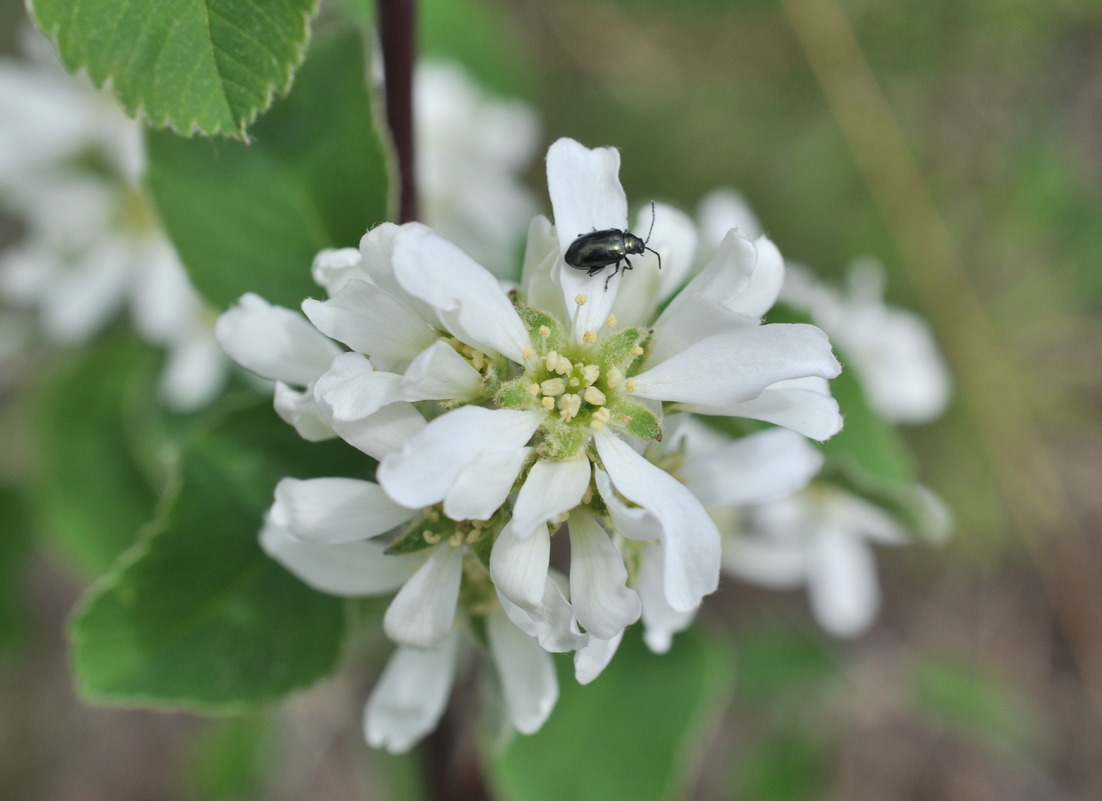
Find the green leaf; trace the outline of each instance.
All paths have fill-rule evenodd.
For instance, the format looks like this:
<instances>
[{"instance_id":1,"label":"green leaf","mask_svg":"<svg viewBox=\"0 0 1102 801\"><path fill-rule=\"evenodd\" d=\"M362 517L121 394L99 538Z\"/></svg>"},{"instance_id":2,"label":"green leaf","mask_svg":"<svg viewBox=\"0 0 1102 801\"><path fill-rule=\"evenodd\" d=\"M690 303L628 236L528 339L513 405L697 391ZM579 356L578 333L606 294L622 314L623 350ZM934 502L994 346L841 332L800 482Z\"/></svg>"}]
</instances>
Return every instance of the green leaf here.
<instances>
[{"instance_id":1,"label":"green leaf","mask_svg":"<svg viewBox=\"0 0 1102 801\"><path fill-rule=\"evenodd\" d=\"M160 437L157 406L149 400L155 396L159 355L126 333L114 332L65 359L37 391L30 403L38 453L32 492L45 534L68 562L92 577L106 571L118 555L137 540L139 529L153 517L156 500L166 476L154 460Z\"/></svg>"},{"instance_id":2,"label":"green leaf","mask_svg":"<svg viewBox=\"0 0 1102 801\"><path fill-rule=\"evenodd\" d=\"M724 642L695 630L680 636L670 653L656 656L645 650L637 634L628 634L610 666L591 685L579 686L573 678L570 659L559 660L560 699L547 724L533 736L517 736L491 764L491 776L501 797L529 801L608 801L612 799L659 801L682 798L710 724L727 703L734 673L731 655Z\"/></svg>"},{"instance_id":3,"label":"green leaf","mask_svg":"<svg viewBox=\"0 0 1102 801\"><path fill-rule=\"evenodd\" d=\"M276 482L283 476L340 475L366 471L368 459L341 442L307 443L276 418L267 404L233 413L186 445L180 458L178 486L162 502L162 515L144 540L124 557L111 575L98 584L77 613L72 628L75 670L82 693L90 699L229 711L275 698L310 684L330 672L338 659L343 631L342 601L310 590L262 552L257 537Z\"/></svg>"},{"instance_id":4,"label":"green leaf","mask_svg":"<svg viewBox=\"0 0 1102 801\"><path fill-rule=\"evenodd\" d=\"M237 0L163 0L157 3L128 3L115 0L29 0L29 7L39 26L56 41L65 67L72 72L85 68L97 87L109 83L130 115L142 114L156 128L170 127L182 133L227 134L246 140L245 128L270 105L275 95L286 91L305 52L315 0L267 0L263 2L241 2Z\"/></svg>"},{"instance_id":5,"label":"green leaf","mask_svg":"<svg viewBox=\"0 0 1102 801\"><path fill-rule=\"evenodd\" d=\"M248 147L232 141L185 140L166 132L148 133L149 180L157 209L198 290L217 307L225 308L246 292L255 292L274 303L296 308L305 296L320 292L309 273L313 258L322 248L354 246L368 229L387 218L389 184L385 151L375 127L365 80L366 69L362 43L357 34L347 34L315 47L300 71L293 91L254 127L255 142Z\"/></svg>"}]
</instances>

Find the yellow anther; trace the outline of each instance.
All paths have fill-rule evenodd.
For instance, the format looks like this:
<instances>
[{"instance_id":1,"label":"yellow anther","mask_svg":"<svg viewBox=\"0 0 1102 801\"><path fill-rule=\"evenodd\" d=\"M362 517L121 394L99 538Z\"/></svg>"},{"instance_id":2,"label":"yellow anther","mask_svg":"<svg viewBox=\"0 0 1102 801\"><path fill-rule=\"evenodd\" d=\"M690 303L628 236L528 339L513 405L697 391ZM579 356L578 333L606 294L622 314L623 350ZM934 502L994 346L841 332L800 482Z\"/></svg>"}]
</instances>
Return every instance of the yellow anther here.
<instances>
[{"instance_id":1,"label":"yellow anther","mask_svg":"<svg viewBox=\"0 0 1102 801\"><path fill-rule=\"evenodd\" d=\"M606 373L605 382L609 389L613 389L623 381L624 376L623 372L618 368L614 367Z\"/></svg>"},{"instance_id":2,"label":"yellow anther","mask_svg":"<svg viewBox=\"0 0 1102 801\"><path fill-rule=\"evenodd\" d=\"M582 378L587 386L591 385L596 382L600 375L600 369L598 365L589 364L582 367Z\"/></svg>"},{"instance_id":3,"label":"yellow anther","mask_svg":"<svg viewBox=\"0 0 1102 801\"><path fill-rule=\"evenodd\" d=\"M578 394L568 393L561 397L559 401L560 415L561 419L567 422L575 417L581 409L581 398Z\"/></svg>"},{"instance_id":4,"label":"yellow anther","mask_svg":"<svg viewBox=\"0 0 1102 801\"><path fill-rule=\"evenodd\" d=\"M545 368L549 371L554 371L558 363L559 355L556 351L550 349L544 358Z\"/></svg>"},{"instance_id":5,"label":"yellow anther","mask_svg":"<svg viewBox=\"0 0 1102 801\"><path fill-rule=\"evenodd\" d=\"M522 354L523 359L527 361L534 357L534 351L531 346L526 346Z\"/></svg>"},{"instance_id":6,"label":"yellow anther","mask_svg":"<svg viewBox=\"0 0 1102 801\"><path fill-rule=\"evenodd\" d=\"M606 401L606 395L594 386L590 386L583 392L583 399L589 404L597 406L602 406Z\"/></svg>"},{"instance_id":7,"label":"yellow anther","mask_svg":"<svg viewBox=\"0 0 1102 801\"><path fill-rule=\"evenodd\" d=\"M633 356L637 357L643 355L645 351L640 345L637 344L632 347L630 352Z\"/></svg>"},{"instance_id":8,"label":"yellow anther","mask_svg":"<svg viewBox=\"0 0 1102 801\"><path fill-rule=\"evenodd\" d=\"M633 394L636 390L636 384L634 380L630 379L626 381L625 386L626 391Z\"/></svg>"},{"instance_id":9,"label":"yellow anther","mask_svg":"<svg viewBox=\"0 0 1102 801\"><path fill-rule=\"evenodd\" d=\"M588 504L592 501L593 495L593 489L592 485L587 486L586 490L582 498L582 504Z\"/></svg>"},{"instance_id":10,"label":"yellow anther","mask_svg":"<svg viewBox=\"0 0 1102 801\"><path fill-rule=\"evenodd\" d=\"M587 295L583 294L579 294L575 297L575 301L578 306L583 306L587 303L588 299Z\"/></svg>"},{"instance_id":11,"label":"yellow anther","mask_svg":"<svg viewBox=\"0 0 1102 801\"><path fill-rule=\"evenodd\" d=\"M592 416L593 418L602 422L608 422L611 418L611 411L606 407L602 406L594 412Z\"/></svg>"},{"instance_id":12,"label":"yellow anther","mask_svg":"<svg viewBox=\"0 0 1102 801\"><path fill-rule=\"evenodd\" d=\"M540 335L543 339L548 339L551 334L550 328L544 325L539 327L538 331Z\"/></svg>"},{"instance_id":13,"label":"yellow anther","mask_svg":"<svg viewBox=\"0 0 1102 801\"><path fill-rule=\"evenodd\" d=\"M562 395L566 390L566 382L561 378L554 378L543 381L539 386L539 390L545 395L550 396L555 396Z\"/></svg>"},{"instance_id":14,"label":"yellow anther","mask_svg":"<svg viewBox=\"0 0 1102 801\"><path fill-rule=\"evenodd\" d=\"M471 359L472 366L477 370L481 370L486 364L484 353L476 351Z\"/></svg>"},{"instance_id":15,"label":"yellow anther","mask_svg":"<svg viewBox=\"0 0 1102 801\"><path fill-rule=\"evenodd\" d=\"M589 344L594 344L597 340L597 336L595 332L590 330L586 330L583 335L583 341Z\"/></svg>"},{"instance_id":16,"label":"yellow anther","mask_svg":"<svg viewBox=\"0 0 1102 801\"><path fill-rule=\"evenodd\" d=\"M555 399L550 396L546 396L541 401L542 405L547 411L551 411L555 406Z\"/></svg>"},{"instance_id":17,"label":"yellow anther","mask_svg":"<svg viewBox=\"0 0 1102 801\"><path fill-rule=\"evenodd\" d=\"M581 381L578 377L574 376L569 379L569 386L573 388L577 388L581 386Z\"/></svg>"},{"instance_id":18,"label":"yellow anther","mask_svg":"<svg viewBox=\"0 0 1102 801\"><path fill-rule=\"evenodd\" d=\"M604 422L594 418L590 420L589 427L596 431L600 431L604 429Z\"/></svg>"},{"instance_id":19,"label":"yellow anther","mask_svg":"<svg viewBox=\"0 0 1102 801\"><path fill-rule=\"evenodd\" d=\"M424 530L422 533L422 537L427 544L434 545L439 543L442 539L440 535L435 533L430 530Z\"/></svg>"},{"instance_id":20,"label":"yellow anther","mask_svg":"<svg viewBox=\"0 0 1102 801\"><path fill-rule=\"evenodd\" d=\"M618 320L614 314L610 313L606 319L605 324L608 328L615 328L618 324Z\"/></svg>"},{"instance_id":21,"label":"yellow anther","mask_svg":"<svg viewBox=\"0 0 1102 801\"><path fill-rule=\"evenodd\" d=\"M539 396L541 389L541 385L538 383L533 383L528 386L528 392L534 397Z\"/></svg>"},{"instance_id":22,"label":"yellow anther","mask_svg":"<svg viewBox=\"0 0 1102 801\"><path fill-rule=\"evenodd\" d=\"M555 366L551 369L559 375L564 375L572 370L573 364L564 356L556 354L557 358Z\"/></svg>"},{"instance_id":23,"label":"yellow anther","mask_svg":"<svg viewBox=\"0 0 1102 801\"><path fill-rule=\"evenodd\" d=\"M482 535L482 531L480 527L475 527L467 535L465 539L466 544L474 544L480 540Z\"/></svg>"}]
</instances>

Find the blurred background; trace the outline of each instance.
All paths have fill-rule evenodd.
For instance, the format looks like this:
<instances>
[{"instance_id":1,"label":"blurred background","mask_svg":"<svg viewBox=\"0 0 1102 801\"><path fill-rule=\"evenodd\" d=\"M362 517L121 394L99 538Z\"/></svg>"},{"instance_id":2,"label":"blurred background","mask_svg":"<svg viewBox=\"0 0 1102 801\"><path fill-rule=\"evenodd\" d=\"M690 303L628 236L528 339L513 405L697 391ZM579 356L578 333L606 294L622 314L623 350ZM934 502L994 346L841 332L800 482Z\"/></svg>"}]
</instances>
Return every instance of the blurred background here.
<instances>
[{"instance_id":1,"label":"blurred background","mask_svg":"<svg viewBox=\"0 0 1102 801\"><path fill-rule=\"evenodd\" d=\"M431 0L420 5L423 51L460 62L494 94L526 100L541 116L545 144L561 136L620 148L628 197L661 199L691 212L710 189L738 188L783 254L839 281L855 257L872 256L886 265L888 299L927 318L954 374L954 402L942 420L905 429L922 480L948 503L956 523L947 543L878 550L883 606L875 627L852 642L830 639L811 620L803 593L762 592L728 580L706 603L702 623L733 635L736 664L729 705L716 718L707 751L696 755L690 798L789 800L966 801L1102 798L1102 178L1102 7L1086 0L936 0L908 4L874 0L559 0ZM268 715L211 722L178 714L88 708L76 699L66 663L65 619L89 578L52 549L44 517L18 500L37 455L26 422L36 386L64 354L31 340L0 362L0 522L4 540L0 561L4 648L0 673L0 798L77 801L208 799L365 799L411 797L416 756L401 761L370 752L361 741L359 713L369 677L355 667ZM26 18L21 3L0 0L0 48L15 59ZM20 221L0 216L0 248L20 241ZM529 179L543 199L542 162L535 160ZM271 754L298 754L273 769ZM393 787L375 779L384 761Z\"/></svg>"}]
</instances>

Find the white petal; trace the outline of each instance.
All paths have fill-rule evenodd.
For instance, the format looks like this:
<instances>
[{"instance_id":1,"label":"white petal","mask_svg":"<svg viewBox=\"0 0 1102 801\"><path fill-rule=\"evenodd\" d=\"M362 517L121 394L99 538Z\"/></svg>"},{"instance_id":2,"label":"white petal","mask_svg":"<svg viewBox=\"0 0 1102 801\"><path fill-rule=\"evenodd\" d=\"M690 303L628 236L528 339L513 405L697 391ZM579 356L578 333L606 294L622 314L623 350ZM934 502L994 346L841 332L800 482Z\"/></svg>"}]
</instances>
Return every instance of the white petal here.
<instances>
[{"instance_id":1,"label":"white petal","mask_svg":"<svg viewBox=\"0 0 1102 801\"><path fill-rule=\"evenodd\" d=\"M645 629L644 634L644 641L651 651L659 654L668 652L675 634L688 628L695 616L695 610L687 611L678 611L669 606L663 587L664 563L664 555L660 544L654 544L646 547L637 586L642 605L642 618Z\"/></svg>"},{"instance_id":2,"label":"white petal","mask_svg":"<svg viewBox=\"0 0 1102 801\"><path fill-rule=\"evenodd\" d=\"M705 595L715 590L718 583L720 556L720 538L718 530L699 502L686 487L638 454L616 436L607 432L598 432L594 437L598 452L614 486L624 497L649 511L662 524L662 542L665 559L664 589L668 602L675 610L686 612L697 607Z\"/></svg>"},{"instance_id":3,"label":"white petal","mask_svg":"<svg viewBox=\"0 0 1102 801\"><path fill-rule=\"evenodd\" d=\"M276 412L281 419L293 426L298 434L308 441L317 442L334 438L337 434L325 419L314 398L312 387L301 392L278 380L274 388L273 404Z\"/></svg>"},{"instance_id":4,"label":"white petal","mask_svg":"<svg viewBox=\"0 0 1102 801\"><path fill-rule=\"evenodd\" d=\"M438 648L428 649L399 647L388 662L365 707L364 718L365 736L369 746L383 748L393 754L405 753L436 727L444 712L453 682L457 661L459 636L452 633Z\"/></svg>"},{"instance_id":5,"label":"white petal","mask_svg":"<svg viewBox=\"0 0 1102 801\"><path fill-rule=\"evenodd\" d=\"M485 520L491 517L507 499L518 476L532 449L526 447L511 451L493 451L481 454L462 470L444 499L444 512L452 520Z\"/></svg>"},{"instance_id":6,"label":"white petal","mask_svg":"<svg viewBox=\"0 0 1102 801\"><path fill-rule=\"evenodd\" d=\"M529 306L547 311L561 318L564 314L562 291L558 279L558 266L561 262L561 253L555 230L548 219L542 215L533 218L530 225L524 259L522 277L523 297Z\"/></svg>"},{"instance_id":7,"label":"white petal","mask_svg":"<svg viewBox=\"0 0 1102 801\"><path fill-rule=\"evenodd\" d=\"M869 546L860 540L841 533L825 532L815 539L809 562L808 589L813 615L826 631L837 637L854 637L862 633L871 625L879 606L879 592L874 557Z\"/></svg>"},{"instance_id":8,"label":"white petal","mask_svg":"<svg viewBox=\"0 0 1102 801\"><path fill-rule=\"evenodd\" d=\"M561 138L550 146L547 157L547 178L554 219L560 243L560 252L564 253L577 236L596 230L613 229L628 229L627 199L619 180L620 156L618 149L607 147L589 149L572 139Z\"/></svg>"},{"instance_id":9,"label":"white petal","mask_svg":"<svg viewBox=\"0 0 1102 801\"><path fill-rule=\"evenodd\" d=\"M908 540L907 531L897 520L883 509L855 495L839 491L831 494L825 503L829 518L837 527L882 544L902 544Z\"/></svg>"},{"instance_id":10,"label":"white petal","mask_svg":"<svg viewBox=\"0 0 1102 801\"><path fill-rule=\"evenodd\" d=\"M823 454L800 435L783 429L770 429L733 441L704 458L693 458L689 451L680 477L704 505L743 505L765 502L789 495L805 487L820 470L823 462Z\"/></svg>"},{"instance_id":11,"label":"white petal","mask_svg":"<svg viewBox=\"0 0 1102 801\"><path fill-rule=\"evenodd\" d=\"M159 395L168 407L177 411L195 411L212 402L224 386L228 377L229 361L214 336L212 330L207 329L198 331L179 341L169 350L159 384Z\"/></svg>"},{"instance_id":12,"label":"white petal","mask_svg":"<svg viewBox=\"0 0 1102 801\"><path fill-rule=\"evenodd\" d=\"M698 205L697 214L701 234L702 248L715 249L732 228L742 237L752 240L761 235L761 225L744 196L733 190L726 188L721 188L712 191L703 197Z\"/></svg>"},{"instance_id":13,"label":"white petal","mask_svg":"<svg viewBox=\"0 0 1102 801\"><path fill-rule=\"evenodd\" d=\"M749 284L743 292L728 304L733 310L751 317L762 317L774 305L780 293L785 278L785 263L778 249L767 237L757 237L754 243L756 254L756 260Z\"/></svg>"},{"instance_id":14,"label":"white petal","mask_svg":"<svg viewBox=\"0 0 1102 801\"><path fill-rule=\"evenodd\" d=\"M293 536L301 540L321 544L352 542L369 538L389 531L412 517L413 512L392 502L376 483L349 478L333 477L301 480L286 477L277 484L271 515L274 522L287 528Z\"/></svg>"},{"instance_id":15,"label":"white petal","mask_svg":"<svg viewBox=\"0 0 1102 801\"><path fill-rule=\"evenodd\" d=\"M325 289L330 297L335 296L347 282L353 279L368 280L361 253L355 248L328 248L321 251L315 256L311 268L311 273L314 281Z\"/></svg>"},{"instance_id":16,"label":"white petal","mask_svg":"<svg viewBox=\"0 0 1102 801\"><path fill-rule=\"evenodd\" d=\"M377 478L389 495L401 504L414 509L441 502L465 468L483 453L491 451L513 451L525 446L542 421L542 413L508 410L491 410L473 406L465 406L438 417L417 434L405 440L400 449L385 458L379 468Z\"/></svg>"},{"instance_id":17,"label":"white petal","mask_svg":"<svg viewBox=\"0 0 1102 801\"><path fill-rule=\"evenodd\" d=\"M437 339L437 332L422 319L415 310L394 295L372 284L359 280L350 280L334 297L326 301L310 299L303 301L302 310L322 333L345 344L354 351L373 357L407 362Z\"/></svg>"},{"instance_id":18,"label":"white petal","mask_svg":"<svg viewBox=\"0 0 1102 801\"><path fill-rule=\"evenodd\" d=\"M577 237L598 230L627 230L627 200L618 176L620 164L619 152L613 148L588 149L573 140L564 138L553 143L548 152L547 161L548 188L562 255ZM585 271L573 268L560 261L560 279L566 313L573 319L576 310L575 297L585 294L590 300L578 310L577 321L573 328L574 339L580 340L586 330L599 332L613 305L623 274L613 278L605 289L606 274L589 277Z\"/></svg>"},{"instance_id":19,"label":"white petal","mask_svg":"<svg viewBox=\"0 0 1102 801\"><path fill-rule=\"evenodd\" d=\"M715 406L729 405L751 399L776 381L810 375L832 378L840 373L841 368L831 351L826 335L817 327L801 324L774 324L725 332L699 342L634 378L637 395L655 400L678 401Z\"/></svg>"},{"instance_id":20,"label":"white petal","mask_svg":"<svg viewBox=\"0 0 1102 801\"><path fill-rule=\"evenodd\" d=\"M261 544L265 552L301 580L315 589L334 595L350 597L371 596L387 594L402 586L422 562L417 554L389 555L384 553L384 545L374 541L367 541L338 544L307 544L292 536L288 530L268 519L260 535Z\"/></svg>"},{"instance_id":21,"label":"white petal","mask_svg":"<svg viewBox=\"0 0 1102 801\"><path fill-rule=\"evenodd\" d=\"M520 630L502 613L492 613L486 616L487 630L491 654L500 679L511 722L518 731L525 734L534 733L542 726L556 703L558 696L557 680L551 656L539 646L538 642Z\"/></svg>"},{"instance_id":22,"label":"white petal","mask_svg":"<svg viewBox=\"0 0 1102 801\"><path fill-rule=\"evenodd\" d=\"M513 531L518 538L525 539L551 521L579 504L588 486L591 473L590 462L585 456L575 459L555 462L544 460L537 461L528 474L515 502L512 523Z\"/></svg>"},{"instance_id":23,"label":"white petal","mask_svg":"<svg viewBox=\"0 0 1102 801\"><path fill-rule=\"evenodd\" d=\"M697 238L695 225L689 217L679 210L666 204L655 203L653 215L649 203L639 210L632 233L646 240L653 219L654 227L646 246L658 253L661 259L649 251L630 257L633 269L630 277L620 286L613 309L617 317L623 320L646 321L653 320L659 304L684 284L695 258Z\"/></svg>"},{"instance_id":24,"label":"white petal","mask_svg":"<svg viewBox=\"0 0 1102 801\"><path fill-rule=\"evenodd\" d=\"M401 379L401 398L408 401L430 400L470 400L482 387L482 375L447 342L437 340L414 358Z\"/></svg>"},{"instance_id":25,"label":"white petal","mask_svg":"<svg viewBox=\"0 0 1102 801\"><path fill-rule=\"evenodd\" d=\"M623 636L622 631L609 640L603 640L591 637L585 646L577 649L574 656L575 676L577 682L582 685L588 684L598 677L611 660L619 646Z\"/></svg>"},{"instance_id":26,"label":"white petal","mask_svg":"<svg viewBox=\"0 0 1102 801\"><path fill-rule=\"evenodd\" d=\"M651 363L658 364L678 354L696 343L726 332L739 329L754 329L761 321L733 312L713 297L685 290L678 294L675 299L676 306L674 314L664 315L654 327L653 347L648 358Z\"/></svg>"},{"instance_id":27,"label":"white petal","mask_svg":"<svg viewBox=\"0 0 1102 801\"><path fill-rule=\"evenodd\" d=\"M332 429L344 440L366 454L380 461L400 449L407 440L424 429L426 425L424 418L412 404L399 402L388 405L366 418L353 421L331 421Z\"/></svg>"},{"instance_id":28,"label":"white petal","mask_svg":"<svg viewBox=\"0 0 1102 801\"><path fill-rule=\"evenodd\" d=\"M547 575L543 597L539 605L533 610L526 610L510 601L499 589L498 598L504 612L515 625L530 636L536 637L543 649L555 653L562 653L575 650L585 645L590 639L588 635L581 633L571 605L564 595L553 575Z\"/></svg>"},{"instance_id":29,"label":"white petal","mask_svg":"<svg viewBox=\"0 0 1102 801\"><path fill-rule=\"evenodd\" d=\"M383 407L399 401L400 375L375 370L370 361L359 353L347 352L336 357L328 370L319 377L314 387L314 396L324 416L331 422L348 422L363 419L373 414Z\"/></svg>"},{"instance_id":30,"label":"white petal","mask_svg":"<svg viewBox=\"0 0 1102 801\"><path fill-rule=\"evenodd\" d=\"M300 314L285 308L273 306L255 294L246 294L240 298L237 304L219 317L216 326L216 335L225 352L239 364L260 376L302 386L308 385L328 368L334 357L342 351L339 347L320 333Z\"/></svg>"},{"instance_id":31,"label":"white petal","mask_svg":"<svg viewBox=\"0 0 1102 801\"><path fill-rule=\"evenodd\" d=\"M456 246L423 226L406 226L400 233L395 243L394 262L397 280L407 292L432 306L436 311L441 323L462 341L488 352L501 354L518 363L523 363L523 351L531 345L528 333L510 301L492 274L479 265Z\"/></svg>"},{"instance_id":32,"label":"white petal","mask_svg":"<svg viewBox=\"0 0 1102 801\"><path fill-rule=\"evenodd\" d=\"M793 589L802 585L806 580L808 572L808 547L805 541L781 540L769 537L732 536L724 539L722 567L725 573L757 586L778 590Z\"/></svg>"},{"instance_id":33,"label":"white petal","mask_svg":"<svg viewBox=\"0 0 1102 801\"><path fill-rule=\"evenodd\" d=\"M628 575L622 555L590 512L577 511L570 516L569 533L571 548L570 579L570 596L579 622L593 637L608 640L639 619L641 610L639 596L627 586Z\"/></svg>"},{"instance_id":34,"label":"white petal","mask_svg":"<svg viewBox=\"0 0 1102 801\"><path fill-rule=\"evenodd\" d=\"M384 628L389 638L398 643L423 648L435 647L452 630L455 619L465 548L443 544L435 549L428 559L402 587L389 606L384 617Z\"/></svg>"},{"instance_id":35,"label":"white petal","mask_svg":"<svg viewBox=\"0 0 1102 801\"><path fill-rule=\"evenodd\" d=\"M656 517L641 506L630 506L624 503L615 492L607 473L596 467L594 471L596 486L608 509L617 533L629 539L643 542L658 541L662 535L662 525Z\"/></svg>"},{"instance_id":36,"label":"white petal","mask_svg":"<svg viewBox=\"0 0 1102 801\"><path fill-rule=\"evenodd\" d=\"M744 417L782 426L817 441L825 441L842 429L843 421L837 402L831 395L812 390L795 388L782 388L775 384L753 399L726 406L710 406L687 404L684 410L703 414Z\"/></svg>"},{"instance_id":37,"label":"white petal","mask_svg":"<svg viewBox=\"0 0 1102 801\"><path fill-rule=\"evenodd\" d=\"M513 533L513 526L510 522L500 533L492 548L490 562L491 577L499 593L524 610L535 613L544 596L549 567L550 549L550 536L545 526L525 539L519 539Z\"/></svg>"}]
</instances>

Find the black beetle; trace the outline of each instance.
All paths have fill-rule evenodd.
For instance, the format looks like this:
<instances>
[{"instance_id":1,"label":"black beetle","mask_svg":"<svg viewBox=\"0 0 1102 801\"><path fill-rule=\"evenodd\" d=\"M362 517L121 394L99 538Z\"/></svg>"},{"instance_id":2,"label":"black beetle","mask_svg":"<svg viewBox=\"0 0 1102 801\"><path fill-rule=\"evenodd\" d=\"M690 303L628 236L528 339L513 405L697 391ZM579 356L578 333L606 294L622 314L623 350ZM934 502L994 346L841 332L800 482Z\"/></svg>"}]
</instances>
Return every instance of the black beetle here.
<instances>
[{"instance_id":1,"label":"black beetle","mask_svg":"<svg viewBox=\"0 0 1102 801\"><path fill-rule=\"evenodd\" d=\"M573 268L586 271L589 276L595 275L609 265L615 265L613 273L606 278L605 288L607 292L608 282L621 270L621 261L625 263L624 271L633 269L628 254L641 255L646 251L656 254L661 270L661 258L657 251L647 247L653 229L655 212L652 200L652 222L646 241L627 231L618 229L606 229L580 235L569 246L564 256L566 263Z\"/></svg>"}]
</instances>

